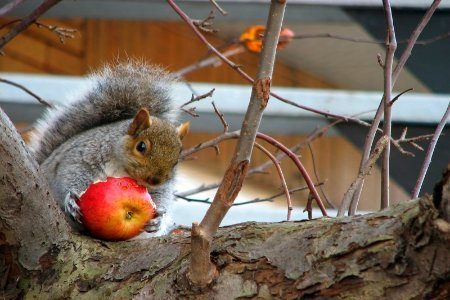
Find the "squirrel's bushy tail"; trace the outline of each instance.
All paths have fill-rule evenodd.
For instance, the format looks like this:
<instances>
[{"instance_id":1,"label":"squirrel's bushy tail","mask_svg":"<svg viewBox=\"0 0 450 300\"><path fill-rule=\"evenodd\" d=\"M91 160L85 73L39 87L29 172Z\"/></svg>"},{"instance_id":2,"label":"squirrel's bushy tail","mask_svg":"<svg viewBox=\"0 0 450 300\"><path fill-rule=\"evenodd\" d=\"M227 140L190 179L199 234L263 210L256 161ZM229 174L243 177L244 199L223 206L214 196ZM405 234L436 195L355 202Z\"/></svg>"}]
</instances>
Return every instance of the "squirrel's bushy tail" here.
<instances>
[{"instance_id":1,"label":"squirrel's bushy tail","mask_svg":"<svg viewBox=\"0 0 450 300\"><path fill-rule=\"evenodd\" d=\"M175 108L169 92L171 86L176 80L174 76L159 67L139 61L128 61L128 62L106 67L90 76L90 88L83 94L67 105L49 109L43 118L39 121L29 143L40 165L53 151L70 138L89 129L121 120L133 118L139 109L143 107L147 108L151 115L171 121L175 120Z\"/></svg>"}]
</instances>

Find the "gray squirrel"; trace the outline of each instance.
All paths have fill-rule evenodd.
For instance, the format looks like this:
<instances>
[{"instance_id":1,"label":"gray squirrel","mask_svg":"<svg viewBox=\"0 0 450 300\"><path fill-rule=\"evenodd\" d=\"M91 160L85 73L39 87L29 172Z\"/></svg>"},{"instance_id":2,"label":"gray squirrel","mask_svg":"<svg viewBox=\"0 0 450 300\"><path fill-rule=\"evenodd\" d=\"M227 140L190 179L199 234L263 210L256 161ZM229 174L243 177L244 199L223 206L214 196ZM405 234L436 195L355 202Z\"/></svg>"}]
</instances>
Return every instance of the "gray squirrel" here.
<instances>
[{"instance_id":1,"label":"gray squirrel","mask_svg":"<svg viewBox=\"0 0 450 300\"><path fill-rule=\"evenodd\" d=\"M71 224L78 230L83 230L79 208L76 202L78 197L91 183L111 177L128 176L147 187L157 208L157 217L148 223L145 230L156 235L165 234L170 221L166 213L173 201L174 170L182 149L181 141L188 131L189 123L182 124L177 127L173 124L176 120L176 108L170 96L170 87L177 80L173 75L156 66L130 60L128 62L106 67L90 76L90 84L86 92L82 93L67 105L49 109L43 118L39 120L35 131L30 140L30 146L34 155L49 183L53 196L69 218Z\"/></svg>"}]
</instances>

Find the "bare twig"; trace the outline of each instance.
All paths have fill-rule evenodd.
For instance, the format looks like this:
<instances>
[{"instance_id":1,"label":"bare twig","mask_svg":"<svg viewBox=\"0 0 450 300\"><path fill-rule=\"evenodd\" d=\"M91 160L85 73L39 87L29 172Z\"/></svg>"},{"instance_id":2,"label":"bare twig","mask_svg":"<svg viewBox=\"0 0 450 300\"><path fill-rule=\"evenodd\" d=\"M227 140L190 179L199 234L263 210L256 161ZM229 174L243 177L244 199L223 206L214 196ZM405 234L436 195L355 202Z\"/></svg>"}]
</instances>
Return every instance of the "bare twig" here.
<instances>
[{"instance_id":1,"label":"bare twig","mask_svg":"<svg viewBox=\"0 0 450 300\"><path fill-rule=\"evenodd\" d=\"M44 28L56 34L62 44L64 44L66 38L71 39L71 38L75 38L75 33L79 31L78 30L70 28L61 27L52 25L45 24L41 22L37 21L33 21L32 24L34 24L39 28ZM8 27L15 23L22 21L22 19L15 19L1 25L0 28L1 29Z\"/></svg>"},{"instance_id":2,"label":"bare twig","mask_svg":"<svg viewBox=\"0 0 450 300\"><path fill-rule=\"evenodd\" d=\"M442 131L446 124L447 119L449 118L450 112L450 102L445 112L435 131L435 132L427 149L426 155L424 161L420 170L418 178L414 187L412 191L412 199L418 198L422 184L432 159L433 153L439 137Z\"/></svg>"},{"instance_id":3,"label":"bare twig","mask_svg":"<svg viewBox=\"0 0 450 300\"><path fill-rule=\"evenodd\" d=\"M399 60L393 72L392 81L392 86L394 86L398 77L411 54L411 52L418 38L425 27L428 23L441 1L442 0L434 0L433 2L412 33L409 39L408 43ZM362 169L365 163L368 160L376 133L382 117L383 115L383 104L384 98L384 94L369 131L366 136L365 142L363 148L363 155L361 160L359 173ZM358 185L353 197L350 209L350 215L354 215L359 201L363 186L365 180L362 180Z\"/></svg>"},{"instance_id":4,"label":"bare twig","mask_svg":"<svg viewBox=\"0 0 450 300\"><path fill-rule=\"evenodd\" d=\"M213 88L213 89L206 93L201 95L195 96L192 93L191 99L187 102L181 105L180 108L182 108L188 105L201 100L208 97L212 97L213 94L215 90L215 88Z\"/></svg>"},{"instance_id":5,"label":"bare twig","mask_svg":"<svg viewBox=\"0 0 450 300\"><path fill-rule=\"evenodd\" d=\"M394 103L396 101L404 94L410 91L411 91L415 90L412 88L410 88L400 93L392 99L389 103L389 104L391 107Z\"/></svg>"},{"instance_id":6,"label":"bare twig","mask_svg":"<svg viewBox=\"0 0 450 300\"><path fill-rule=\"evenodd\" d=\"M0 50L10 41L16 36L24 30L49 9L61 1L62 0L44 0L31 14L24 18L8 32L0 38Z\"/></svg>"},{"instance_id":7,"label":"bare twig","mask_svg":"<svg viewBox=\"0 0 450 300\"><path fill-rule=\"evenodd\" d=\"M289 191L284 175L279 162L274 156L274 155L261 145L255 142L255 146L258 148L268 156L273 163L279 175L283 190L284 190L286 197L288 211L287 212L287 219L289 222L291 215L292 209L293 209Z\"/></svg>"},{"instance_id":8,"label":"bare twig","mask_svg":"<svg viewBox=\"0 0 450 300\"><path fill-rule=\"evenodd\" d=\"M214 102L213 100L212 103L215 112L218 116L223 126L223 133L224 133L228 132L228 128L229 128L228 124L225 119L223 114L219 111Z\"/></svg>"},{"instance_id":9,"label":"bare twig","mask_svg":"<svg viewBox=\"0 0 450 300\"><path fill-rule=\"evenodd\" d=\"M212 33L216 33L217 31L216 29L212 28L212 20L215 18L214 11L210 11L210 12L206 18L202 20L192 20L193 24L195 25L200 29L205 32Z\"/></svg>"},{"instance_id":10,"label":"bare twig","mask_svg":"<svg viewBox=\"0 0 450 300\"><path fill-rule=\"evenodd\" d=\"M250 201L257 201L261 202L266 201L272 201L276 198L285 195L285 191L283 191L266 198L256 198ZM298 188L293 188L289 190L289 194L292 195L297 192L302 191L309 189L310 188L306 185L307 186L296 187ZM324 183L324 182L321 182L314 184L316 187L322 186ZM238 204L240 204L239 202Z\"/></svg>"},{"instance_id":11,"label":"bare twig","mask_svg":"<svg viewBox=\"0 0 450 300\"><path fill-rule=\"evenodd\" d=\"M175 193L174 196L178 198L182 199L188 202L196 202L201 203L210 204L213 203L209 201L210 199L211 198L201 199L196 199L185 196L178 194Z\"/></svg>"},{"instance_id":12,"label":"bare twig","mask_svg":"<svg viewBox=\"0 0 450 300\"><path fill-rule=\"evenodd\" d=\"M175 193L175 196L188 202L193 202L209 204L213 203L208 198L204 199L196 199L185 196L190 195L197 193L193 190L198 190L198 192L203 192L203 190L196 188L196 189L188 191L181 193ZM285 195L285 191L283 191L266 198L257 198L247 201L243 202L233 203L233 206L239 206L249 204L264 202L272 202L276 198ZM288 191L291 196L297 192L307 190L309 186L303 186L299 187L293 188ZM215 186L212 188L217 188L219 184L213 184L204 187L210 187ZM320 182L315 184L316 188L324 184L324 182Z\"/></svg>"},{"instance_id":13,"label":"bare twig","mask_svg":"<svg viewBox=\"0 0 450 300\"><path fill-rule=\"evenodd\" d=\"M425 150L415 142L431 139L430 138L434 135L430 134L422 135L410 138L406 138L406 127L400 138L396 140L391 140L392 145L393 145L403 154L408 156L415 157L415 154L409 151L404 150L401 145L401 144L405 143L408 144L421 151Z\"/></svg>"},{"instance_id":14,"label":"bare twig","mask_svg":"<svg viewBox=\"0 0 450 300\"><path fill-rule=\"evenodd\" d=\"M377 53L377 59L378 63L380 66L380 67L384 69L385 65L384 66L384 62L382 58L380 53Z\"/></svg>"},{"instance_id":15,"label":"bare twig","mask_svg":"<svg viewBox=\"0 0 450 300\"><path fill-rule=\"evenodd\" d=\"M70 28L59 27L57 26L45 24L41 23L42 22L35 21L34 23L40 28L45 28L52 32L56 34L62 44L64 44L66 38L70 39L74 38L77 31L76 29Z\"/></svg>"},{"instance_id":16,"label":"bare twig","mask_svg":"<svg viewBox=\"0 0 450 300\"><path fill-rule=\"evenodd\" d=\"M337 216L339 217L344 216L345 212L349 207L353 195L356 191L359 182L363 180L370 172L376 162L382 153L384 149L389 142L389 138L386 136L382 136L379 140L368 160L365 163L361 171L358 175L356 179L352 183L349 188L344 195L343 199L339 208Z\"/></svg>"},{"instance_id":17,"label":"bare twig","mask_svg":"<svg viewBox=\"0 0 450 300\"><path fill-rule=\"evenodd\" d=\"M194 107L192 107L188 109L182 108L180 108L182 111L192 116L193 117L199 117L199 116L196 112L196 108Z\"/></svg>"},{"instance_id":18,"label":"bare twig","mask_svg":"<svg viewBox=\"0 0 450 300\"><path fill-rule=\"evenodd\" d=\"M3 5L0 9L0 16L1 16L9 12L21 4L24 0L13 0Z\"/></svg>"},{"instance_id":19,"label":"bare twig","mask_svg":"<svg viewBox=\"0 0 450 300\"><path fill-rule=\"evenodd\" d=\"M39 96L34 93L27 88L22 85L12 81L6 79L0 78L0 82L14 86L22 90L33 97L40 103L48 107L53 107L50 103L46 101Z\"/></svg>"},{"instance_id":20,"label":"bare twig","mask_svg":"<svg viewBox=\"0 0 450 300\"><path fill-rule=\"evenodd\" d=\"M308 146L310 153L313 166L314 175L315 175L317 183L318 182L322 181L321 180L316 167L316 161L313 149L311 143L308 143ZM321 185L319 188L321 191L327 204L334 209L335 209L335 207L334 205L328 198Z\"/></svg>"},{"instance_id":21,"label":"bare twig","mask_svg":"<svg viewBox=\"0 0 450 300\"><path fill-rule=\"evenodd\" d=\"M393 71L392 71L394 59L394 55L397 47L395 32L391 8L389 0L383 0L384 9L387 26L386 51L384 73L384 117L383 134L390 139L391 135L391 105L396 100L391 100L392 90L393 86L392 75ZM390 201L389 193L390 195L390 141L384 149L382 166L381 183L381 203L380 208L383 209L388 208Z\"/></svg>"},{"instance_id":22,"label":"bare twig","mask_svg":"<svg viewBox=\"0 0 450 300\"><path fill-rule=\"evenodd\" d=\"M227 12L222 8L220 6L215 0L210 0L210 1L222 15L227 15Z\"/></svg>"},{"instance_id":23,"label":"bare twig","mask_svg":"<svg viewBox=\"0 0 450 300\"><path fill-rule=\"evenodd\" d=\"M307 212L308 214L308 219L311 220L312 218L312 202L314 198L314 197L311 192L310 194L309 192L308 196L307 203L303 212Z\"/></svg>"},{"instance_id":24,"label":"bare twig","mask_svg":"<svg viewBox=\"0 0 450 300\"><path fill-rule=\"evenodd\" d=\"M359 43L378 44L385 44L385 40L379 40L360 38L355 38L355 37L336 34L330 33L307 33L303 34L297 34L293 37L290 37L290 39L303 39L320 38L324 38L340 40L351 42ZM450 37L450 32L446 32L446 33L436 36L432 38L421 40L416 41L415 44L425 46L434 42L445 39ZM397 44L405 44L410 42L410 38L405 40L397 41ZM282 38L279 39L282 41Z\"/></svg>"},{"instance_id":25,"label":"bare twig","mask_svg":"<svg viewBox=\"0 0 450 300\"><path fill-rule=\"evenodd\" d=\"M179 70L175 72L175 74L182 77L194 71L210 66L217 66L221 65L221 60L217 56L213 56L211 57L207 57L196 62ZM232 46L222 52L222 55L227 58L244 52L246 51L246 48L241 45L232 45Z\"/></svg>"},{"instance_id":26,"label":"bare twig","mask_svg":"<svg viewBox=\"0 0 450 300\"><path fill-rule=\"evenodd\" d=\"M273 138L261 133L257 133L257 137L266 141L270 143L286 154L295 164L299 170L308 186L311 193L314 197L323 215L323 216L327 216L327 212L315 187L309 175L303 165L299 159L296 154L291 151L285 146Z\"/></svg>"}]
</instances>

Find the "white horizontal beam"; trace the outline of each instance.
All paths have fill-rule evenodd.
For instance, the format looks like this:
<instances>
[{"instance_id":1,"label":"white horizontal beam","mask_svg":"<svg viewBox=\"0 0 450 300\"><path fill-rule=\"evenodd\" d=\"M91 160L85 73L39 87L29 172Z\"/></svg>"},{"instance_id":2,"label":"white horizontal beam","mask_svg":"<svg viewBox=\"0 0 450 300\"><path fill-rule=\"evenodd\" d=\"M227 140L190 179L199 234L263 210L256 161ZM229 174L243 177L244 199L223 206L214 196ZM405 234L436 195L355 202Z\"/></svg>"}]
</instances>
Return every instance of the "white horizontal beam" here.
<instances>
[{"instance_id":1,"label":"white horizontal beam","mask_svg":"<svg viewBox=\"0 0 450 300\"><path fill-rule=\"evenodd\" d=\"M378 106L382 93L378 92L293 88L273 87L272 90L284 97L297 103L332 113L349 116L370 110L375 110ZM437 124L445 111L450 99L450 95L409 93L402 96L393 106L392 118L393 122L412 123ZM81 91L87 84L87 80L81 77L67 76L37 75L0 73L0 77L23 85L44 99L54 103L64 103L66 96ZM210 103L213 99L222 112L226 114L244 115L251 92L251 86L204 83L192 83L192 87L199 94L203 94L215 87L213 97L202 100L193 104L199 113L212 113L212 107ZM271 97L265 113L266 117L313 118L322 118L321 116L286 104ZM0 103L37 103L34 98L17 88L3 83L0 87ZM191 92L185 84L181 83L174 87L173 95L178 105L188 101L191 96ZM360 115L360 119L371 120L375 112Z\"/></svg>"}]
</instances>

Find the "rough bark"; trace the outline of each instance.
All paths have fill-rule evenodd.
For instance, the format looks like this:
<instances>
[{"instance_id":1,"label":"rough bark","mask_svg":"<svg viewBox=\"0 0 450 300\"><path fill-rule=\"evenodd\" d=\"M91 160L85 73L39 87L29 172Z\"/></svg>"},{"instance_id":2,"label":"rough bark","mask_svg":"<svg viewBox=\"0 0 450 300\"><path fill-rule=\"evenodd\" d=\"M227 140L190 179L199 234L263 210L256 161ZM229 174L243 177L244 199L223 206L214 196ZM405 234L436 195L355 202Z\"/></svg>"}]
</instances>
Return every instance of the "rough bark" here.
<instances>
[{"instance_id":1,"label":"rough bark","mask_svg":"<svg viewBox=\"0 0 450 300\"><path fill-rule=\"evenodd\" d=\"M1 145L0 252L0 295L6 299L18 297L44 299L74 298L79 299L149 299L168 299L191 298L199 299L270 298L294 299L311 297L332 298L386 298L391 299L430 298L447 299L450 294L450 270L449 175L437 189L434 203L430 197L407 202L381 212L362 216L342 218L323 218L311 221L274 223L248 223L221 228L213 240L212 260L218 269L218 278L205 289L193 289L186 277L190 254L190 239L186 234L157 238L114 243L104 242L70 233L66 223L47 193L47 187L23 144L7 119L1 116Z\"/></svg>"},{"instance_id":2,"label":"rough bark","mask_svg":"<svg viewBox=\"0 0 450 300\"><path fill-rule=\"evenodd\" d=\"M219 277L211 286L203 290L191 289L185 276L190 256L189 238L185 236L172 236L164 238L116 243L107 243L93 240L87 237L76 237L68 247L56 251L46 256L46 267L44 271L21 279L21 287L26 298L52 299L69 297L78 299L135 298L176 299L186 297L210 299L232 299L240 297L252 297L293 299L306 296L343 298L348 296L369 299L377 297L396 299L423 297L444 299L449 296L450 285L449 232L438 225L444 219L437 219L438 213L429 198L405 203L385 212L351 218L332 219L326 218L304 222L288 222L273 224L247 223L220 229L214 241L212 257L219 270Z\"/></svg>"}]
</instances>

